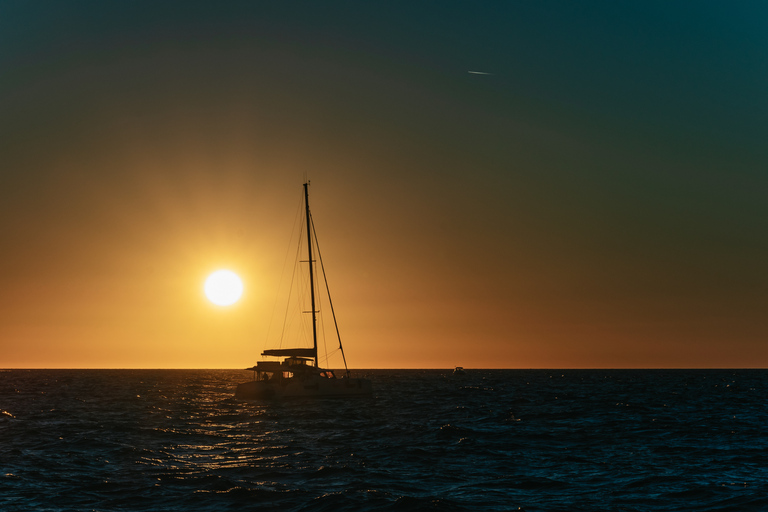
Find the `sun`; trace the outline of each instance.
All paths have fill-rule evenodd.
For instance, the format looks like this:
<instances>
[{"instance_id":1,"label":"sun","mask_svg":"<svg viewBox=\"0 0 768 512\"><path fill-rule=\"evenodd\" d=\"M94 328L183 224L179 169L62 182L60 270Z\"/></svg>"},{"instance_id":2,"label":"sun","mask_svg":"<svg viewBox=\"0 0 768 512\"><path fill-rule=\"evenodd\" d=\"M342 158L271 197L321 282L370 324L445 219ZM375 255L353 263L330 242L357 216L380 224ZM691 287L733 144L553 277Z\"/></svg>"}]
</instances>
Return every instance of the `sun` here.
<instances>
[{"instance_id":1,"label":"sun","mask_svg":"<svg viewBox=\"0 0 768 512\"><path fill-rule=\"evenodd\" d=\"M243 284L238 275L229 270L217 270L208 277L205 282L204 289L206 297L214 304L221 306L228 306L233 304L241 298L243 291Z\"/></svg>"}]
</instances>

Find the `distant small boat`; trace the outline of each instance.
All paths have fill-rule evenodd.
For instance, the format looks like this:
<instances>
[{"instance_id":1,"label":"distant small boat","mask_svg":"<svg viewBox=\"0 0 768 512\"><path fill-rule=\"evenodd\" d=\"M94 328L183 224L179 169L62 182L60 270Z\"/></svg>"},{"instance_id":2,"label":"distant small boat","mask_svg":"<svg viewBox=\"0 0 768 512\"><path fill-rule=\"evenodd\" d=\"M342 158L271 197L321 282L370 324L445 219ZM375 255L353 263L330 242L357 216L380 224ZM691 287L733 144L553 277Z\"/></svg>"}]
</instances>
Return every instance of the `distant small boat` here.
<instances>
[{"instance_id":1,"label":"distant small boat","mask_svg":"<svg viewBox=\"0 0 768 512\"><path fill-rule=\"evenodd\" d=\"M304 199L306 222L309 271L309 283L311 304L313 347L307 348L271 349L262 351L262 356L284 358L280 361L259 361L255 366L246 369L255 373L252 381L239 384L236 389L235 397L239 399L274 399L300 397L355 397L372 395L372 382L368 379L351 377L346 362L340 337L338 337L341 354L344 361L345 375L338 379L333 370L320 368L318 362L318 344L315 293L313 242L316 236L310 214L308 198L308 183L304 183ZM329 300L334 322L336 322L332 304ZM317 257L322 262L318 251ZM338 326L336 330L338 336Z\"/></svg>"},{"instance_id":2,"label":"distant small boat","mask_svg":"<svg viewBox=\"0 0 768 512\"><path fill-rule=\"evenodd\" d=\"M453 374L453 375L457 376L461 375L465 375L466 373L463 367L459 366L458 366L454 369Z\"/></svg>"}]
</instances>

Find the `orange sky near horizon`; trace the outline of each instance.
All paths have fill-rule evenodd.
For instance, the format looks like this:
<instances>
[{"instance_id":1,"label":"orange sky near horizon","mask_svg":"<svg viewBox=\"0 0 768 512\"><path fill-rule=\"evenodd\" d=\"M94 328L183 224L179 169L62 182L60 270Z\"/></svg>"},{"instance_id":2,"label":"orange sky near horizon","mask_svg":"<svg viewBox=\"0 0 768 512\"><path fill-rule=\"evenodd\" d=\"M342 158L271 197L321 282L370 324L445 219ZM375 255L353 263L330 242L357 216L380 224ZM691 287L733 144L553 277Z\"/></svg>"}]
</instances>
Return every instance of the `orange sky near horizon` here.
<instances>
[{"instance_id":1,"label":"orange sky near horizon","mask_svg":"<svg viewBox=\"0 0 768 512\"><path fill-rule=\"evenodd\" d=\"M760 14L702 5L698 14L670 5L575 7L556 1L544 5L422 6L342 5L297 11L289 5L159 6L144 2L94 6L75 2L42 10L21 3L0 6L0 237L0 368L245 368L254 364L282 319L277 295L305 178L311 180L310 201L350 368L670 368L767 367L768 241L768 165L764 49L766 32L750 22ZM233 270L243 278L246 292L237 304L225 308L212 305L203 295L204 278L219 267Z\"/></svg>"}]
</instances>

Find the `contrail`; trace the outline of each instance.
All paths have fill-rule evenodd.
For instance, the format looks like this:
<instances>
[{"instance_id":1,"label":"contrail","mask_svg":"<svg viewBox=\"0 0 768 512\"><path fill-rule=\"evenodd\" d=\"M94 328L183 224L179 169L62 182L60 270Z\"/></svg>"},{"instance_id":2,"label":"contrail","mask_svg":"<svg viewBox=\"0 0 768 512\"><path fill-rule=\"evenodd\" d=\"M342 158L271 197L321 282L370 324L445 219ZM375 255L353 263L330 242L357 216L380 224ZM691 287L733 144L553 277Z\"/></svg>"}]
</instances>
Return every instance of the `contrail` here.
<instances>
[{"instance_id":1,"label":"contrail","mask_svg":"<svg viewBox=\"0 0 768 512\"><path fill-rule=\"evenodd\" d=\"M480 71L468 71L469 74L486 75L493 75L493 73L484 72Z\"/></svg>"}]
</instances>

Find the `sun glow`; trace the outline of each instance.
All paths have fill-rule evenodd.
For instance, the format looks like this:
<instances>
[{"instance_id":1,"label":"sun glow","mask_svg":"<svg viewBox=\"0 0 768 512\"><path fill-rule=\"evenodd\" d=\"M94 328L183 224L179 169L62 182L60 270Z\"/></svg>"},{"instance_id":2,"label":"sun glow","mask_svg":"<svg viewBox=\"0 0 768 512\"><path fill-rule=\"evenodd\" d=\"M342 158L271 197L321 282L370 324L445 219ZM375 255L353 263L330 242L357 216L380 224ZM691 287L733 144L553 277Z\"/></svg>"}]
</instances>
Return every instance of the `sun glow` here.
<instances>
[{"instance_id":1,"label":"sun glow","mask_svg":"<svg viewBox=\"0 0 768 512\"><path fill-rule=\"evenodd\" d=\"M206 297L214 304L221 306L228 306L233 304L241 298L243 291L243 284L238 275L229 270L217 270L210 275L205 282L204 289Z\"/></svg>"}]
</instances>

